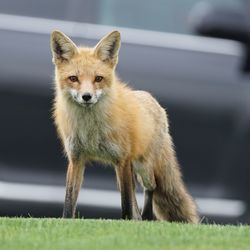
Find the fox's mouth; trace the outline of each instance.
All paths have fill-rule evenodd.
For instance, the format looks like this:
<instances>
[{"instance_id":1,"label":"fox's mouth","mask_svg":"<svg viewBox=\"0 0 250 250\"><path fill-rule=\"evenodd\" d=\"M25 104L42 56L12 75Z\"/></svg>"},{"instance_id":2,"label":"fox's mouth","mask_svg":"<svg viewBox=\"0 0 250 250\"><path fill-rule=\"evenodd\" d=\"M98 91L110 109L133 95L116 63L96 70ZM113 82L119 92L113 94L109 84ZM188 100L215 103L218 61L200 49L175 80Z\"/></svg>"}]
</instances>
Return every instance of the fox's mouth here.
<instances>
[{"instance_id":1,"label":"fox's mouth","mask_svg":"<svg viewBox=\"0 0 250 250\"><path fill-rule=\"evenodd\" d=\"M86 107L87 108L91 107L96 103L92 102L78 102L78 101L74 99L75 103L79 106L82 107Z\"/></svg>"},{"instance_id":2,"label":"fox's mouth","mask_svg":"<svg viewBox=\"0 0 250 250\"><path fill-rule=\"evenodd\" d=\"M94 105L94 103L90 102L85 102L80 104L85 107L90 107Z\"/></svg>"}]
</instances>

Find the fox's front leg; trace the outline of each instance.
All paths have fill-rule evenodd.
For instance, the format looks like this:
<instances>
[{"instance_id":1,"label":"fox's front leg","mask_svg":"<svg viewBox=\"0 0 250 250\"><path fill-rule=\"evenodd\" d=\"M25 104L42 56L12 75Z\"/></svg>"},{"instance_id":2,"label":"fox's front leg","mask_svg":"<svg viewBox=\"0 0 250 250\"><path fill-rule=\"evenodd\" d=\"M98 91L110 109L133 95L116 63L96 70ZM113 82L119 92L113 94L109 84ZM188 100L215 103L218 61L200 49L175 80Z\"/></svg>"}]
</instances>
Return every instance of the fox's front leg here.
<instances>
[{"instance_id":1,"label":"fox's front leg","mask_svg":"<svg viewBox=\"0 0 250 250\"><path fill-rule=\"evenodd\" d=\"M84 165L84 161L81 159L70 160L69 164L68 165L66 181L66 190L64 207L63 214L63 218L74 218L75 216L76 205L79 192L82 184L85 167Z\"/></svg>"},{"instance_id":2,"label":"fox's front leg","mask_svg":"<svg viewBox=\"0 0 250 250\"><path fill-rule=\"evenodd\" d=\"M124 219L136 219L140 221L141 217L136 199L135 192L134 174L133 174L131 160L127 160L117 166L116 168L116 172L118 184L121 194L122 215L123 220Z\"/></svg>"}]
</instances>

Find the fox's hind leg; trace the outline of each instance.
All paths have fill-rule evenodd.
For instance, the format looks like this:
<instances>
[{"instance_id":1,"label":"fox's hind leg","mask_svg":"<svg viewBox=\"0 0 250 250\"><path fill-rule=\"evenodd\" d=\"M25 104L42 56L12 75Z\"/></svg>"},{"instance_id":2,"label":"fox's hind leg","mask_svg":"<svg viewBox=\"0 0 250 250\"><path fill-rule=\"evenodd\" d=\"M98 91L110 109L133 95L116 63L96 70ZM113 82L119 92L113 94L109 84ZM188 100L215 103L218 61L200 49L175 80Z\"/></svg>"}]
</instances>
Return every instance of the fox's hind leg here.
<instances>
[{"instance_id":1,"label":"fox's hind leg","mask_svg":"<svg viewBox=\"0 0 250 250\"><path fill-rule=\"evenodd\" d=\"M131 162L130 160L126 160L126 161L120 164L115 168L116 172L117 179L119 190L120 188L121 196L122 214L122 218L125 219L135 219L140 221L141 217L137 203L135 193L135 188L134 175L132 167Z\"/></svg>"},{"instance_id":2,"label":"fox's hind leg","mask_svg":"<svg viewBox=\"0 0 250 250\"><path fill-rule=\"evenodd\" d=\"M144 204L142 212L142 219L145 220L152 220L154 219L153 214L153 204L152 206L153 202L152 203L153 199L153 192L154 191L150 190L145 189L144 192Z\"/></svg>"},{"instance_id":3,"label":"fox's hind leg","mask_svg":"<svg viewBox=\"0 0 250 250\"><path fill-rule=\"evenodd\" d=\"M156 186L153 170L153 168L149 168L151 167L145 162L144 163L140 161L135 161L133 164L135 172L137 173L137 178L138 180L144 188L144 205L142 211L142 219L145 220L153 220L153 196L154 190Z\"/></svg>"}]
</instances>

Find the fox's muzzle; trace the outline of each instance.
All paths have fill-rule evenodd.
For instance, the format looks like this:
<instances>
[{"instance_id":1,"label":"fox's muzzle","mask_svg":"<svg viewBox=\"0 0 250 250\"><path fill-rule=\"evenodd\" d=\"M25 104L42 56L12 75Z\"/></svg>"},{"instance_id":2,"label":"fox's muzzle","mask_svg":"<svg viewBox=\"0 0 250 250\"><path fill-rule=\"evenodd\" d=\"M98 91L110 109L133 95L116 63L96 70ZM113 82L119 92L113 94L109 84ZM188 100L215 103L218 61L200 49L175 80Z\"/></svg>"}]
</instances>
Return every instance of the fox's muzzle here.
<instances>
[{"instance_id":1,"label":"fox's muzzle","mask_svg":"<svg viewBox=\"0 0 250 250\"><path fill-rule=\"evenodd\" d=\"M70 88L69 91L69 93L72 99L79 104L83 105L87 105L94 104L98 102L103 93L103 91L101 89L97 90L93 93L87 92L83 92L83 93L74 89Z\"/></svg>"}]
</instances>

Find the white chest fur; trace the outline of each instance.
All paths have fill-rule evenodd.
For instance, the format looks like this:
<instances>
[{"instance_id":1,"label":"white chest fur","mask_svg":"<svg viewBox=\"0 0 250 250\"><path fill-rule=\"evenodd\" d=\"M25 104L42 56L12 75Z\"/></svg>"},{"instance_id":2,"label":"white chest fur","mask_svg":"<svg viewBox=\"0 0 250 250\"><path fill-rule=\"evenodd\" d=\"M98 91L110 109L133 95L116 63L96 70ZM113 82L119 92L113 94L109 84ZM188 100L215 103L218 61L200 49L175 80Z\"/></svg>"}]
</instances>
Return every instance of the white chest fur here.
<instances>
[{"instance_id":1,"label":"white chest fur","mask_svg":"<svg viewBox=\"0 0 250 250\"><path fill-rule=\"evenodd\" d=\"M108 123L107 118L108 115L103 108L99 106L87 107L75 106L77 105L73 104L67 108L68 119L70 124L72 133L66 138L65 148L68 154L72 156L76 156L82 155L88 159L93 159L98 160L109 163L116 163L121 155L121 151L119 146L116 142L112 141L112 137L113 129Z\"/></svg>"}]
</instances>

